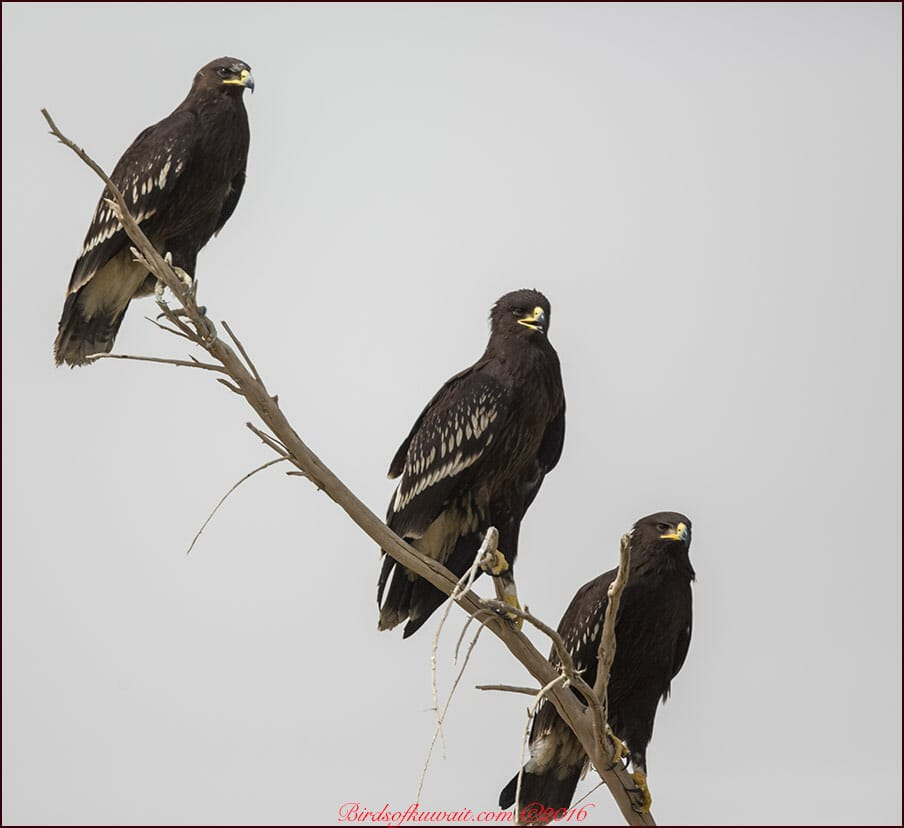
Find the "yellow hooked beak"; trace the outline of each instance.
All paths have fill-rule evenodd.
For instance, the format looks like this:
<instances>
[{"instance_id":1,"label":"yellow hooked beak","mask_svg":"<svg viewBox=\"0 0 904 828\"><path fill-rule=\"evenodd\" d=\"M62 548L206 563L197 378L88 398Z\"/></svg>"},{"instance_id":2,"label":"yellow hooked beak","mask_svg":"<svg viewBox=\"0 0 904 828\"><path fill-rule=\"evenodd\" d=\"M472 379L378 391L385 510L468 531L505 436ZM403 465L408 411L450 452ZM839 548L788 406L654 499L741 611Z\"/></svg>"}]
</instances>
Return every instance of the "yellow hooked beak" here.
<instances>
[{"instance_id":1,"label":"yellow hooked beak","mask_svg":"<svg viewBox=\"0 0 904 828\"><path fill-rule=\"evenodd\" d=\"M685 541L688 537L688 530L686 525L681 521L677 526L674 532L661 535L660 538L665 539L679 541L677 540Z\"/></svg>"},{"instance_id":2,"label":"yellow hooked beak","mask_svg":"<svg viewBox=\"0 0 904 828\"><path fill-rule=\"evenodd\" d=\"M542 307L536 306L530 314L518 320L518 323L534 330L539 330L542 334L546 328L546 315Z\"/></svg>"},{"instance_id":3,"label":"yellow hooked beak","mask_svg":"<svg viewBox=\"0 0 904 828\"><path fill-rule=\"evenodd\" d=\"M255 86L253 77L250 71L246 69L244 69L237 78L228 79L223 81L224 84L237 85L247 88L253 92Z\"/></svg>"}]
</instances>

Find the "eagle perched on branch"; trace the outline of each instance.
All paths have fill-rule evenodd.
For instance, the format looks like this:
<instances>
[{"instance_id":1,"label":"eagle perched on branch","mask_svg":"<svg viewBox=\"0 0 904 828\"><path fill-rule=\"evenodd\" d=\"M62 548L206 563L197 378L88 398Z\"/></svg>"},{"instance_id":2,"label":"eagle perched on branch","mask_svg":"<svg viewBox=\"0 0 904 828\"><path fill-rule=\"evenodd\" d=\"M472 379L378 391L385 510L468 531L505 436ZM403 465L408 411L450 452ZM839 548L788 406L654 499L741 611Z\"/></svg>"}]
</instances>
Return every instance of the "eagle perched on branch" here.
<instances>
[{"instance_id":1,"label":"eagle perched on branch","mask_svg":"<svg viewBox=\"0 0 904 828\"><path fill-rule=\"evenodd\" d=\"M651 800L646 784L646 749L652 737L654 718L660 698L667 699L672 681L684 664L691 637L692 615L691 583L696 576L689 559L691 521L681 513L661 512L637 520L631 532L629 577L621 595L615 629L616 647L608 684L608 722L614 734L626 743L634 771L632 775L644 800L640 810L648 810ZM530 815L526 822L544 824L558 811L568 808L589 758L572 731L560 718L552 703L542 702L533 723L530 738L530 759L523 768L518 814ZM608 600L608 589L618 573L614 568L579 588L557 627L576 668L591 687L596 679L600 641ZM517 774L500 793L499 806L507 809L515 803ZM553 647L549 662L558 667L559 660Z\"/></svg>"},{"instance_id":2,"label":"eagle perched on branch","mask_svg":"<svg viewBox=\"0 0 904 828\"><path fill-rule=\"evenodd\" d=\"M209 63L197 72L187 97L168 117L142 131L119 160L110 177L122 193L134 218L160 252L172 254L172 264L194 277L197 253L223 226L235 210L244 184L250 133L242 92L255 88L249 65L235 58L223 57ZM150 294L156 286L155 277L133 260L128 238L106 201L112 194L104 189L71 276L54 348L56 364L80 365L88 363L90 354L110 352L131 298Z\"/></svg>"},{"instance_id":3,"label":"eagle perched on branch","mask_svg":"<svg viewBox=\"0 0 904 828\"><path fill-rule=\"evenodd\" d=\"M501 296L490 312L491 334L484 354L471 366L449 379L429 402L392 460L388 477L401 479L388 509L387 526L426 555L441 562L459 578L471 565L489 526L499 530L497 563L491 571L499 576L505 600L517 607L512 570L517 551L520 523L546 475L557 464L564 444L565 402L558 357L547 336L551 308L545 295L533 290L520 290ZM378 584L379 630L391 629L407 619L403 638L412 635L447 598L441 591L400 565L385 552Z\"/></svg>"}]
</instances>

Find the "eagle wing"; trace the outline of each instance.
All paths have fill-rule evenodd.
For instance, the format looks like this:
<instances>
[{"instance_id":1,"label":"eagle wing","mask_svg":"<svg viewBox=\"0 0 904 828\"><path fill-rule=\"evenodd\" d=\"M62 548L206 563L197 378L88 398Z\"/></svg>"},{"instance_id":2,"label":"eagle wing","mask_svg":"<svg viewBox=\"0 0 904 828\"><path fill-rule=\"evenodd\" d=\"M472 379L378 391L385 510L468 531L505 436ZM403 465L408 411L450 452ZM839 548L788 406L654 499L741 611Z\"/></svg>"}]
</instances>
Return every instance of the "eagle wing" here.
<instances>
[{"instance_id":1,"label":"eagle wing","mask_svg":"<svg viewBox=\"0 0 904 828\"><path fill-rule=\"evenodd\" d=\"M233 213L238 203L245 183L246 175L246 168L243 166L242 170L231 179L229 192L224 203L213 234L217 235L222 228Z\"/></svg>"},{"instance_id":2,"label":"eagle wing","mask_svg":"<svg viewBox=\"0 0 904 828\"><path fill-rule=\"evenodd\" d=\"M510 393L504 385L477 364L448 380L427 405L397 452L390 466L389 477L402 477L388 509L387 523L400 535L416 536L426 530L458 487L471 479L477 466L497 436L509 413Z\"/></svg>"},{"instance_id":3,"label":"eagle wing","mask_svg":"<svg viewBox=\"0 0 904 828\"><path fill-rule=\"evenodd\" d=\"M600 638L608 602L608 589L618 571L614 569L599 576L581 587L575 595L560 622L558 631L563 640L565 647L572 657L575 668L586 682L592 686L596 679ZM531 730L531 743L548 733L556 726L567 729L552 704L544 702L538 712ZM550 663L557 668L562 663L554 646L549 657Z\"/></svg>"},{"instance_id":4,"label":"eagle wing","mask_svg":"<svg viewBox=\"0 0 904 828\"><path fill-rule=\"evenodd\" d=\"M563 401L561 409L545 430L538 455L544 474L552 470L557 464L561 456L564 442L565 428L565 406Z\"/></svg>"},{"instance_id":5,"label":"eagle wing","mask_svg":"<svg viewBox=\"0 0 904 828\"><path fill-rule=\"evenodd\" d=\"M685 628L679 632L677 640L669 684L663 694L663 701L668 697L670 690L670 680L675 677L681 669L685 661L689 648L692 630L692 621L689 613L688 622Z\"/></svg>"},{"instance_id":6,"label":"eagle wing","mask_svg":"<svg viewBox=\"0 0 904 828\"><path fill-rule=\"evenodd\" d=\"M110 177L113 182L122 193L131 214L147 233L147 223L156 217L158 221L176 184L191 162L197 116L189 110L177 110L165 119L141 132L121 157ZM113 197L106 187L98 203L80 254L74 266L67 293L72 294L79 290L109 261L129 243L128 237L106 200ZM235 208L238 198L237 193L230 211Z\"/></svg>"}]
</instances>

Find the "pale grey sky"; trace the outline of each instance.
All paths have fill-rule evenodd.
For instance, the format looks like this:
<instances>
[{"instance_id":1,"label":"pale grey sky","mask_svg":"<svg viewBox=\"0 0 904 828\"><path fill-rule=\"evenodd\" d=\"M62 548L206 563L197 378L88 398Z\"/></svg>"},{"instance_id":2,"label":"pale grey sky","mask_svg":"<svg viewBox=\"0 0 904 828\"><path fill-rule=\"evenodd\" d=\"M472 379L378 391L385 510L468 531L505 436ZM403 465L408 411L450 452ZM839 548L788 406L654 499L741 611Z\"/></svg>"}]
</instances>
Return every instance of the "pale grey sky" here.
<instances>
[{"instance_id":1,"label":"pale grey sky","mask_svg":"<svg viewBox=\"0 0 904 828\"><path fill-rule=\"evenodd\" d=\"M648 756L655 817L663 824L901 823L901 8L899 4L567 5L3 4L3 823L335 823L344 802L403 810L412 802L432 730L429 654L434 622L410 640L376 630L377 550L323 494L275 469L253 478L228 500L188 559L184 550L216 501L239 477L272 456L244 427L252 412L205 374L113 361L74 371L53 368L51 348L69 274L101 187L92 173L47 134L40 107L109 170L138 131L172 111L202 63L229 54L251 64L258 88L246 101L253 133L246 190L233 219L199 256L200 300L237 330L300 435L379 514L394 488L384 475L395 450L435 388L484 349L488 308L506 290L534 286L548 295L569 405L565 452L524 522L517 575L522 601L555 624L578 586L616 563L618 538L641 515L668 508L694 520L695 628L688 660L658 718ZM526 698L476 692L474 684L529 680L498 642L482 637L446 723L446 758L435 757L421 797L422 808L489 810L518 764ZM142 319L156 310L144 299L127 313L117 351L184 357L186 349ZM464 615L456 609L439 657L443 695L455 676L449 658ZM587 825L620 821L605 789L598 789Z\"/></svg>"}]
</instances>

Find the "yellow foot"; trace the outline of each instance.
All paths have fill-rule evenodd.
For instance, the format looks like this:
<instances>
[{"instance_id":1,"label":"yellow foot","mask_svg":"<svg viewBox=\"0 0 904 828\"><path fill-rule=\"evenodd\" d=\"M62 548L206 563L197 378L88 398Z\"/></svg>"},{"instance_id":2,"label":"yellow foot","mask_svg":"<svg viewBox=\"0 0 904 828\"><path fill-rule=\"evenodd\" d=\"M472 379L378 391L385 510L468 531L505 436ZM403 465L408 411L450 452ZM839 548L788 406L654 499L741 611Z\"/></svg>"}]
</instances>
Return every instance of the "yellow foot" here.
<instances>
[{"instance_id":1,"label":"yellow foot","mask_svg":"<svg viewBox=\"0 0 904 828\"><path fill-rule=\"evenodd\" d=\"M493 576L498 576L509 569L509 565L504 555L500 550L496 549L492 553L488 553L482 560L480 565L482 570L488 572Z\"/></svg>"},{"instance_id":2,"label":"yellow foot","mask_svg":"<svg viewBox=\"0 0 904 828\"><path fill-rule=\"evenodd\" d=\"M635 812L643 814L649 812L652 804L652 798L647 785L646 775L643 771L637 770L630 774L636 786L634 793L639 795L640 802L634 806Z\"/></svg>"},{"instance_id":3,"label":"yellow foot","mask_svg":"<svg viewBox=\"0 0 904 828\"><path fill-rule=\"evenodd\" d=\"M621 760L629 755L628 748L614 733L607 725L607 734L611 741L613 750L612 763L610 770L614 768Z\"/></svg>"},{"instance_id":4,"label":"yellow foot","mask_svg":"<svg viewBox=\"0 0 904 828\"><path fill-rule=\"evenodd\" d=\"M505 613L504 616L512 625L515 629L520 631L523 626L523 618L513 613ZM503 596L503 601L518 610L522 610L516 595L507 594Z\"/></svg>"}]
</instances>

